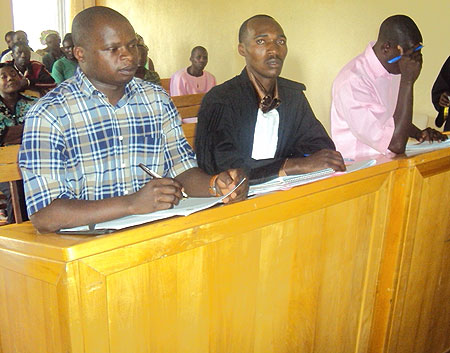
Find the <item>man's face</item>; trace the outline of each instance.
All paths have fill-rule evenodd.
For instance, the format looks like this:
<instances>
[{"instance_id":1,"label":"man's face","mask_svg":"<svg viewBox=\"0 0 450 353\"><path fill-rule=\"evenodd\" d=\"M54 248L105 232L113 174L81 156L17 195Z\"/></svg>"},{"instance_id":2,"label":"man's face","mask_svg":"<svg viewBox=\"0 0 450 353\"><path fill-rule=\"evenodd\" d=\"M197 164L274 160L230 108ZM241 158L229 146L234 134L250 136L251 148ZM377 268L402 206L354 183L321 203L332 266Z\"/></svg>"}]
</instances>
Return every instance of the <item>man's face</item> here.
<instances>
[{"instance_id":1,"label":"man's face","mask_svg":"<svg viewBox=\"0 0 450 353\"><path fill-rule=\"evenodd\" d=\"M61 47L60 46L61 41L59 36L55 34L51 34L47 36L45 41L48 48L53 50L57 50Z\"/></svg>"},{"instance_id":2,"label":"man's face","mask_svg":"<svg viewBox=\"0 0 450 353\"><path fill-rule=\"evenodd\" d=\"M5 66L5 67L0 68L0 89L2 97L4 93L13 93L19 91L21 87L19 74L17 72L13 67L9 66Z\"/></svg>"},{"instance_id":3,"label":"man's face","mask_svg":"<svg viewBox=\"0 0 450 353\"><path fill-rule=\"evenodd\" d=\"M10 34L6 36L5 39L6 42L9 49L11 49L11 48L13 44L13 36L14 35Z\"/></svg>"},{"instance_id":4,"label":"man's face","mask_svg":"<svg viewBox=\"0 0 450 353\"><path fill-rule=\"evenodd\" d=\"M31 53L29 47L24 45L19 45L21 46L16 46L12 52L12 55L15 62L17 66L21 69L25 68L29 65L30 61L30 57Z\"/></svg>"},{"instance_id":5,"label":"man's face","mask_svg":"<svg viewBox=\"0 0 450 353\"><path fill-rule=\"evenodd\" d=\"M131 25L127 21L98 20L95 24L88 42L82 47L74 46L74 54L77 59L82 70L95 86L100 90L100 86L108 86L123 87L133 78L137 69L137 41L135 33Z\"/></svg>"},{"instance_id":6,"label":"man's face","mask_svg":"<svg viewBox=\"0 0 450 353\"><path fill-rule=\"evenodd\" d=\"M72 60L74 59L73 50L73 41L71 40L65 40L63 43L63 51L67 59Z\"/></svg>"},{"instance_id":7,"label":"man's face","mask_svg":"<svg viewBox=\"0 0 450 353\"><path fill-rule=\"evenodd\" d=\"M287 48L286 37L280 25L272 19L259 18L250 21L247 25L247 34L242 43L239 44L239 53L245 57L247 67L255 76L259 80L275 78L279 76L281 72L284 60L287 54Z\"/></svg>"},{"instance_id":8,"label":"man's face","mask_svg":"<svg viewBox=\"0 0 450 353\"><path fill-rule=\"evenodd\" d=\"M25 32L21 31L17 31L14 35L13 38L13 42L14 44L19 43L28 44L28 40Z\"/></svg>"},{"instance_id":9,"label":"man's face","mask_svg":"<svg viewBox=\"0 0 450 353\"><path fill-rule=\"evenodd\" d=\"M208 62L208 54L206 50L200 49L196 49L190 58L192 65L196 71L203 71L206 66Z\"/></svg>"}]
</instances>

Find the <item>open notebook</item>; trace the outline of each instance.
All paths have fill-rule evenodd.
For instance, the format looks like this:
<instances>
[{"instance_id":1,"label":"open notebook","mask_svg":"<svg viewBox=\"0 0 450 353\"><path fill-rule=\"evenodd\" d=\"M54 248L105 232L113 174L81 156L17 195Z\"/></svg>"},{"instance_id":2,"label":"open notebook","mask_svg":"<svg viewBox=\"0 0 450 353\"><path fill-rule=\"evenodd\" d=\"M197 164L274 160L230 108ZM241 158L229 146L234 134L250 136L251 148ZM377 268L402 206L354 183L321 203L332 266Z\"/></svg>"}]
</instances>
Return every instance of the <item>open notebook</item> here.
<instances>
[{"instance_id":1,"label":"open notebook","mask_svg":"<svg viewBox=\"0 0 450 353\"><path fill-rule=\"evenodd\" d=\"M293 187L327 178L333 175L338 175L352 172L372 166L376 164L376 160L371 159L362 161L355 162L346 166L347 170L342 173L336 173L333 169L329 168L309 173L280 177L274 179L267 182L255 185L251 185L249 189L249 195L257 195L279 190L287 190Z\"/></svg>"},{"instance_id":2,"label":"open notebook","mask_svg":"<svg viewBox=\"0 0 450 353\"><path fill-rule=\"evenodd\" d=\"M431 142L431 143L426 141L421 143L415 142L408 142L406 146L405 153L407 156L411 156L440 149L450 147L450 136L447 140L440 142Z\"/></svg>"},{"instance_id":3,"label":"open notebook","mask_svg":"<svg viewBox=\"0 0 450 353\"><path fill-rule=\"evenodd\" d=\"M128 216L117 219L96 224L95 227L89 227L88 225L65 229L60 230L58 234L77 234L94 235L110 233L116 230L122 229L174 216L186 216L191 214L211 207L221 202L244 182L245 177L232 191L225 195L220 197L211 197L203 198L191 197L180 200L179 204L170 209L158 211L146 214Z\"/></svg>"}]
</instances>

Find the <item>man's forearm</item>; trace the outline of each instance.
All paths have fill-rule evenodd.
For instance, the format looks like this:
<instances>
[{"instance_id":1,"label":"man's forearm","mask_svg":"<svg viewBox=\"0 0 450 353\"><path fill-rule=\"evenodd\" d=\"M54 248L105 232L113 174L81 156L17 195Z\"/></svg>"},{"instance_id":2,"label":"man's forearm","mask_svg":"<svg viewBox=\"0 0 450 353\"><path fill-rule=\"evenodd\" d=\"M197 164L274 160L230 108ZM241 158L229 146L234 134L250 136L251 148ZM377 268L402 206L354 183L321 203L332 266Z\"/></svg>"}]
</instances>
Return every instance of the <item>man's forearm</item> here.
<instances>
[{"instance_id":1,"label":"man's forearm","mask_svg":"<svg viewBox=\"0 0 450 353\"><path fill-rule=\"evenodd\" d=\"M388 147L391 152L398 153L403 153L408 139L413 131L412 124L413 95L413 83L402 80L400 86L397 103L393 118L395 126L392 138Z\"/></svg>"},{"instance_id":2,"label":"man's forearm","mask_svg":"<svg viewBox=\"0 0 450 353\"><path fill-rule=\"evenodd\" d=\"M94 201L66 199L55 199L51 204L32 215L30 219L37 230L42 233L54 232L64 228L70 228L83 225L94 224L126 216L132 214L130 210L130 203L127 196L124 196Z\"/></svg>"}]
</instances>

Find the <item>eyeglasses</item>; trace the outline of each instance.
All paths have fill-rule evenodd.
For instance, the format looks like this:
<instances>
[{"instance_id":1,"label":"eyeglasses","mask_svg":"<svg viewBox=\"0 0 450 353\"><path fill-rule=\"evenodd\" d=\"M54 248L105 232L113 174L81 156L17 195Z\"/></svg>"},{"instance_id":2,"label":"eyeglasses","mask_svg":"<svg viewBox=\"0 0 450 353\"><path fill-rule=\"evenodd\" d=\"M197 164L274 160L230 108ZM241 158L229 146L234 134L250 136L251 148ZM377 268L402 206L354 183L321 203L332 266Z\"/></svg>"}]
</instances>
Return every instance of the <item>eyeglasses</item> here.
<instances>
[{"instance_id":1,"label":"eyeglasses","mask_svg":"<svg viewBox=\"0 0 450 353\"><path fill-rule=\"evenodd\" d=\"M387 61L387 62L391 64L392 63L394 63L398 61L402 58L403 55L399 55L399 56L393 58ZM418 47L416 47L413 51L413 53L418 51L422 49L423 47L424 46L420 43Z\"/></svg>"}]
</instances>

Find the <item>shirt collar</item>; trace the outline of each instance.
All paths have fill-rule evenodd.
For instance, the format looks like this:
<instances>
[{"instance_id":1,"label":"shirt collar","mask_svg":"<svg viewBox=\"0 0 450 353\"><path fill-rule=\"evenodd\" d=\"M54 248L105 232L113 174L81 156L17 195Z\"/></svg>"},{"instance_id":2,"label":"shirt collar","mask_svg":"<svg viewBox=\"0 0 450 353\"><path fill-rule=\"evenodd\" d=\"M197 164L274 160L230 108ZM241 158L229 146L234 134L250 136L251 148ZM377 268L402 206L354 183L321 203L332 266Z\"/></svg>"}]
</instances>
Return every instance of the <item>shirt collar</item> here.
<instances>
[{"instance_id":1,"label":"shirt collar","mask_svg":"<svg viewBox=\"0 0 450 353\"><path fill-rule=\"evenodd\" d=\"M259 107L263 113L266 113L273 109L275 109L281 104L281 100L279 99L278 88L277 80L275 80L275 85L272 93L267 92L263 86L250 71L246 68L247 74L252 85L256 92L258 99L259 103Z\"/></svg>"},{"instance_id":2,"label":"shirt collar","mask_svg":"<svg viewBox=\"0 0 450 353\"><path fill-rule=\"evenodd\" d=\"M372 72L375 78L382 77L389 77L393 75L388 72L384 67L375 54L373 47L375 43L374 41L371 41L366 48L364 53L364 57L365 57Z\"/></svg>"},{"instance_id":3,"label":"shirt collar","mask_svg":"<svg viewBox=\"0 0 450 353\"><path fill-rule=\"evenodd\" d=\"M75 74L75 80L79 87L80 91L88 97L99 96L107 100L107 96L102 92L95 88L95 87L78 65ZM124 95L120 100L121 102L124 98L127 100L137 92L138 86L134 78L125 86L125 91Z\"/></svg>"}]
</instances>

